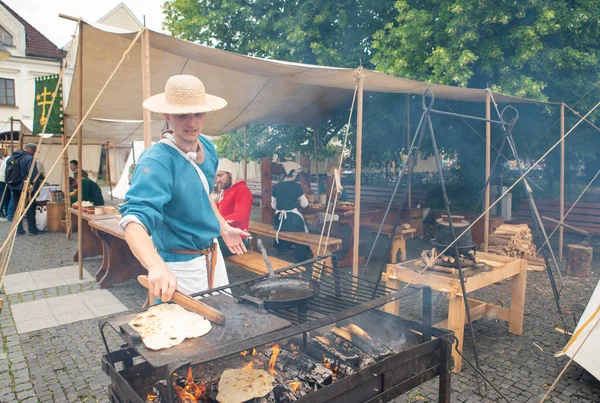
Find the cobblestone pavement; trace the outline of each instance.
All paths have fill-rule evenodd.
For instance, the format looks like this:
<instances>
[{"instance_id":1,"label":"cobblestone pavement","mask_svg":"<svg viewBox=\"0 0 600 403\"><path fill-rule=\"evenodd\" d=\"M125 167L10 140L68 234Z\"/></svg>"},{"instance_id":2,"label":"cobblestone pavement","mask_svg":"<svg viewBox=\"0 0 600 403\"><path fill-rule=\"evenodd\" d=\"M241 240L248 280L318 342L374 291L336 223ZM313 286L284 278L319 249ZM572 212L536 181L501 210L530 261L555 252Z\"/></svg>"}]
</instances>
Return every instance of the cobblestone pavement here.
<instances>
[{"instance_id":1,"label":"cobblestone pavement","mask_svg":"<svg viewBox=\"0 0 600 403\"><path fill-rule=\"evenodd\" d=\"M0 352L0 402L108 402L107 387L110 381L101 369L100 358L105 351L97 325L97 318L18 335L11 314L10 304L98 289L97 283L89 282L73 286L66 286L2 296L6 301L0 317L0 334L3 348ZM537 402L555 378L566 362L566 358L554 359L553 354L561 349L567 340L553 329L560 324L546 274L529 272L528 277L524 332L521 337L508 334L507 323L489 319L479 319L474 327L481 366L487 377L511 402ZM38 236L23 236L17 238L7 274L62 267L72 265L72 257L76 250L76 238L69 240L61 233L45 233ZM552 394L552 402L600 402L600 383L574 362ZM573 327L573 316L579 318L600 276L600 271L597 267L591 279L566 277L562 295L562 304L568 326ZM464 370L452 378L453 402L492 402L500 400L498 394L488 387L483 396L478 395L474 370L463 364ZM144 300L145 290L133 280L108 290L132 311L138 310ZM396 399L397 402L437 401L437 380L433 380ZM475 293L473 297L487 301L508 305L511 282L504 282ZM434 293L434 320L442 320L447 311L447 303L444 297ZM84 260L84 268L93 275L100 266L100 258ZM118 347L121 341L109 331L108 343L111 349ZM232 282L248 275L243 272L229 268ZM472 362L472 344L465 336L465 356ZM8 223L0 221L0 240L5 238L9 227ZM409 249L422 246L418 240L409 241ZM417 252L409 250L409 258Z\"/></svg>"}]
</instances>

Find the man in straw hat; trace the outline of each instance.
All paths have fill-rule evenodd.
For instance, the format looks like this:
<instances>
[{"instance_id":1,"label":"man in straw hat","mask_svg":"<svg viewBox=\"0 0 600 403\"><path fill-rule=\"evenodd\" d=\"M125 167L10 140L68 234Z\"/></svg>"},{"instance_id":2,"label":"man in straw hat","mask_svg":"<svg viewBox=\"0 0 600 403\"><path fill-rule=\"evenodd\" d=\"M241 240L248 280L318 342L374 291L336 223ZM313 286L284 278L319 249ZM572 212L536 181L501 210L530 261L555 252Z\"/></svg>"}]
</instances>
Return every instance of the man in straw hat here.
<instances>
[{"instance_id":1,"label":"man in straw hat","mask_svg":"<svg viewBox=\"0 0 600 403\"><path fill-rule=\"evenodd\" d=\"M251 192L244 180L237 180L237 168L235 163L225 158L219 159L215 182L218 186L220 190L216 204L220 213L227 222L234 227L248 230L253 199ZM233 254L228 249L221 237L219 237L219 245L224 256L230 256ZM246 247L250 245L244 240Z\"/></svg>"},{"instance_id":2,"label":"man in straw hat","mask_svg":"<svg viewBox=\"0 0 600 403\"><path fill-rule=\"evenodd\" d=\"M178 75L170 78L166 83L165 92L151 97L144 101L143 107L153 112L163 113L172 131L163 134L163 139L143 153L131 178L131 183L122 212L121 226L125 229L125 238L133 253L148 271L149 289L152 295L165 301L170 300L176 289L189 294L228 284L226 269L215 238L221 235L227 247L236 254L247 252L241 238L249 234L228 224L219 213L210 195L210 187L214 182L218 159L214 145L201 134L205 125L206 113L223 109L227 104L224 99L208 94L199 78L187 75Z\"/></svg>"}]
</instances>

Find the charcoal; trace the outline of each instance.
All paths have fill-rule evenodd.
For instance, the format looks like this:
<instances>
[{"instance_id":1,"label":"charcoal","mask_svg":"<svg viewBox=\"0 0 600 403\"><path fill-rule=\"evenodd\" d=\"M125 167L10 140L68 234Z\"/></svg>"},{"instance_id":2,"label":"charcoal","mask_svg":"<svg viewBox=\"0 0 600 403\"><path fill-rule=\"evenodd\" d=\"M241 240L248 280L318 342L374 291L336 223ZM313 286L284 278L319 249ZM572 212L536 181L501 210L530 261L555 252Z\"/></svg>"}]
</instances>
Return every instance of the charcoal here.
<instances>
[{"instance_id":1,"label":"charcoal","mask_svg":"<svg viewBox=\"0 0 600 403\"><path fill-rule=\"evenodd\" d=\"M333 372L322 364L314 361L305 354L296 354L286 349L282 349L276 361L276 370L280 378L286 378L290 381L295 380L299 380L307 382L312 385L324 386L332 383L333 377ZM271 349L261 352L270 358L272 351Z\"/></svg>"},{"instance_id":2,"label":"charcoal","mask_svg":"<svg viewBox=\"0 0 600 403\"><path fill-rule=\"evenodd\" d=\"M346 343L340 342L341 340L334 335L329 333L322 336L313 335L309 336L307 345L313 346L322 351L325 356L346 363L351 366L359 367L361 362L361 351ZM313 357L319 359L323 357Z\"/></svg>"},{"instance_id":3,"label":"charcoal","mask_svg":"<svg viewBox=\"0 0 600 403\"><path fill-rule=\"evenodd\" d=\"M394 351L381 342L363 337L351 332L344 328L333 327L330 331L342 339L350 343L364 353L372 358L377 362L385 358L394 354Z\"/></svg>"}]
</instances>

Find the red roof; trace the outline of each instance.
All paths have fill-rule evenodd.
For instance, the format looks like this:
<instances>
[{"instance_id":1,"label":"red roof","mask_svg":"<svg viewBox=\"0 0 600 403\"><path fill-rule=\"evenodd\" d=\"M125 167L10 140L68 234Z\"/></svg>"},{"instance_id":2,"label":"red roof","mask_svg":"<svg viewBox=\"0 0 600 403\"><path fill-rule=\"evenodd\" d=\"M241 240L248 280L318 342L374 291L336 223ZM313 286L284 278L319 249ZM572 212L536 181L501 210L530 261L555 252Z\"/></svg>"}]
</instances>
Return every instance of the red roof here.
<instances>
[{"instance_id":1,"label":"red roof","mask_svg":"<svg viewBox=\"0 0 600 403\"><path fill-rule=\"evenodd\" d=\"M28 56L46 58L58 60L62 59L63 55L63 51L59 48L25 20L9 7L4 2L0 0L0 4L18 20L25 27L26 39L26 55Z\"/></svg>"}]
</instances>

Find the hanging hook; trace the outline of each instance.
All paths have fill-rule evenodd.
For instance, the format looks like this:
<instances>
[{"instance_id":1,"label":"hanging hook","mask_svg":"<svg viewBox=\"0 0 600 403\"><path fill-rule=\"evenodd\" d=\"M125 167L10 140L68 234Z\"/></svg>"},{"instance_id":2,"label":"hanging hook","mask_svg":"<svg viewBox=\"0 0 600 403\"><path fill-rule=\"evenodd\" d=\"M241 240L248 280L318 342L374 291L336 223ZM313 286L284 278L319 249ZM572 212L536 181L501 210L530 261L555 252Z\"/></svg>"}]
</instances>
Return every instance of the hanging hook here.
<instances>
[{"instance_id":1,"label":"hanging hook","mask_svg":"<svg viewBox=\"0 0 600 403\"><path fill-rule=\"evenodd\" d=\"M519 113L518 109L517 109L511 105L508 105L504 108L503 108L500 114L500 117L502 121L508 123L508 124L511 128L514 127L519 117ZM515 116L511 119L507 121L507 119L505 119L505 113L509 111L509 109L513 111Z\"/></svg>"},{"instance_id":2,"label":"hanging hook","mask_svg":"<svg viewBox=\"0 0 600 403\"><path fill-rule=\"evenodd\" d=\"M424 110L430 110L432 109L435 102L435 95L429 86L425 89L425 90L422 95L422 105ZM431 99L428 106L426 103L426 98L428 95Z\"/></svg>"}]
</instances>

